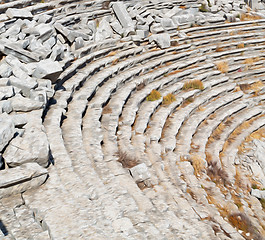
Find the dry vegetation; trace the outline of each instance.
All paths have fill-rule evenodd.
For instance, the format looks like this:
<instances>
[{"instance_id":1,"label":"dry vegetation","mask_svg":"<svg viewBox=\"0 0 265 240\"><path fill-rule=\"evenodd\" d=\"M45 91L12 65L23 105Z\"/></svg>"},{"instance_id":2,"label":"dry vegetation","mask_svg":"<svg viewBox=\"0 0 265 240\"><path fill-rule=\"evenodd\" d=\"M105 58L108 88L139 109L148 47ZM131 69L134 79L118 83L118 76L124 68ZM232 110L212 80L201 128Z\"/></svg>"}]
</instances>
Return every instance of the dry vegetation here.
<instances>
[{"instance_id":1,"label":"dry vegetation","mask_svg":"<svg viewBox=\"0 0 265 240\"><path fill-rule=\"evenodd\" d=\"M221 52L224 51L224 48L219 46L217 46L215 51L217 52Z\"/></svg>"},{"instance_id":2,"label":"dry vegetation","mask_svg":"<svg viewBox=\"0 0 265 240\"><path fill-rule=\"evenodd\" d=\"M246 47L245 46L245 44L243 43L239 43L237 46L238 49Z\"/></svg>"},{"instance_id":3,"label":"dry vegetation","mask_svg":"<svg viewBox=\"0 0 265 240\"><path fill-rule=\"evenodd\" d=\"M146 100L149 101L155 101L160 99L161 97L161 96L160 92L154 89L153 89L149 95L147 96Z\"/></svg>"},{"instance_id":4,"label":"dry vegetation","mask_svg":"<svg viewBox=\"0 0 265 240\"><path fill-rule=\"evenodd\" d=\"M228 72L228 63L224 61L220 62L217 62L216 64L217 68L220 72L224 73Z\"/></svg>"},{"instance_id":5,"label":"dry vegetation","mask_svg":"<svg viewBox=\"0 0 265 240\"><path fill-rule=\"evenodd\" d=\"M139 164L139 161L134 157L130 156L126 153L122 151L119 150L118 154L117 152L118 158L118 162L120 162L124 168L131 168Z\"/></svg>"},{"instance_id":6,"label":"dry vegetation","mask_svg":"<svg viewBox=\"0 0 265 240\"><path fill-rule=\"evenodd\" d=\"M183 90L194 89L198 89L203 90L204 88L203 84L201 80L193 80L185 82L182 88Z\"/></svg>"},{"instance_id":7,"label":"dry vegetation","mask_svg":"<svg viewBox=\"0 0 265 240\"><path fill-rule=\"evenodd\" d=\"M209 154L208 152L207 161L208 159L208 164L207 173L209 177L210 177L213 182L217 183L224 184L224 185L228 183L228 174L219 166L218 165L216 161L211 161Z\"/></svg>"},{"instance_id":8,"label":"dry vegetation","mask_svg":"<svg viewBox=\"0 0 265 240\"><path fill-rule=\"evenodd\" d=\"M261 19L261 17L256 15L252 15L249 13L242 13L240 16L240 20L243 21L256 20Z\"/></svg>"},{"instance_id":9,"label":"dry vegetation","mask_svg":"<svg viewBox=\"0 0 265 240\"><path fill-rule=\"evenodd\" d=\"M176 100L175 96L171 93L167 94L167 95L163 97L163 104L168 105L175 101L176 101Z\"/></svg>"},{"instance_id":10,"label":"dry vegetation","mask_svg":"<svg viewBox=\"0 0 265 240\"><path fill-rule=\"evenodd\" d=\"M193 155L190 157L190 161L194 169L194 173L197 177L200 176L205 169L205 167L204 160L198 155Z\"/></svg>"}]
</instances>

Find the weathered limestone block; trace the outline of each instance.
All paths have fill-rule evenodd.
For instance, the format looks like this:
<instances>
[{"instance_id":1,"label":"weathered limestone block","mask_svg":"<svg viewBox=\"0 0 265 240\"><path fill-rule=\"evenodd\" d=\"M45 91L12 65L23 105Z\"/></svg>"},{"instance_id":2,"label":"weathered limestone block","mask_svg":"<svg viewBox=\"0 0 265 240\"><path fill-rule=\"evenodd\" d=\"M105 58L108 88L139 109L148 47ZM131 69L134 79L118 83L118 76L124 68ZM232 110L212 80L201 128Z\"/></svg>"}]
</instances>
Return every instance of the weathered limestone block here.
<instances>
[{"instance_id":1,"label":"weathered limestone block","mask_svg":"<svg viewBox=\"0 0 265 240\"><path fill-rule=\"evenodd\" d=\"M44 183L47 178L48 174L48 171L44 168L40 166L36 163L27 163L19 167L13 168L12 168L1 171L0 178L0 199L6 197L10 196L14 194L20 193L25 191L36 187L39 186Z\"/></svg>"},{"instance_id":2,"label":"weathered limestone block","mask_svg":"<svg viewBox=\"0 0 265 240\"><path fill-rule=\"evenodd\" d=\"M4 158L9 167L13 167L21 165L25 163L32 162L36 162L40 165L44 167L48 166L49 156L49 145L47 137L43 127L41 128L32 126L31 128L26 129L25 133L24 133L23 137L17 137L12 140L7 147L3 155Z\"/></svg>"},{"instance_id":3,"label":"weathered limestone block","mask_svg":"<svg viewBox=\"0 0 265 240\"><path fill-rule=\"evenodd\" d=\"M29 96L30 90L36 88L37 86L37 82L34 80L30 78L24 79L26 78L19 78L12 76L9 78L10 84L10 85L14 86L22 90L22 92L25 96Z\"/></svg>"},{"instance_id":4,"label":"weathered limestone block","mask_svg":"<svg viewBox=\"0 0 265 240\"><path fill-rule=\"evenodd\" d=\"M6 11L6 15L10 18L16 18L31 19L33 18L33 16L30 11L29 11L25 9L7 8L9 9Z\"/></svg>"},{"instance_id":5,"label":"weathered limestone block","mask_svg":"<svg viewBox=\"0 0 265 240\"><path fill-rule=\"evenodd\" d=\"M14 88L11 86L4 86L6 87L1 87L0 90L0 100L6 99L14 96L15 95Z\"/></svg>"},{"instance_id":6,"label":"weathered limestone block","mask_svg":"<svg viewBox=\"0 0 265 240\"><path fill-rule=\"evenodd\" d=\"M56 82L60 74L63 70L59 62L54 61L50 59L46 59L44 60L43 60L38 63L36 68L34 72L33 73L33 77L40 78L45 78L49 79L54 83Z\"/></svg>"},{"instance_id":7,"label":"weathered limestone block","mask_svg":"<svg viewBox=\"0 0 265 240\"><path fill-rule=\"evenodd\" d=\"M251 195L257 198L261 199L265 199L265 190L253 189L251 191Z\"/></svg>"},{"instance_id":8,"label":"weathered limestone block","mask_svg":"<svg viewBox=\"0 0 265 240\"><path fill-rule=\"evenodd\" d=\"M123 2L114 2L112 5L113 10L118 19L123 27L129 29L127 28L132 28L134 27L134 23L133 23L132 19L127 11L125 6Z\"/></svg>"},{"instance_id":9,"label":"weathered limestone block","mask_svg":"<svg viewBox=\"0 0 265 240\"><path fill-rule=\"evenodd\" d=\"M9 100L3 100L1 101L0 102L0 113L8 113L12 112L13 109L12 108L11 101Z\"/></svg>"},{"instance_id":10,"label":"weathered limestone block","mask_svg":"<svg viewBox=\"0 0 265 240\"><path fill-rule=\"evenodd\" d=\"M4 114L0 114L0 150L1 152L13 137L15 132L15 128L13 122L9 119L7 114L5 112Z\"/></svg>"},{"instance_id":11,"label":"weathered limestone block","mask_svg":"<svg viewBox=\"0 0 265 240\"><path fill-rule=\"evenodd\" d=\"M104 20L100 21L96 34L95 39L97 41L102 41L106 39L111 38L113 36L113 32L111 26L110 28L110 24L105 20L107 19L102 19Z\"/></svg>"},{"instance_id":12,"label":"weathered limestone block","mask_svg":"<svg viewBox=\"0 0 265 240\"><path fill-rule=\"evenodd\" d=\"M38 109L41 109L43 107L43 103L27 98L25 98L20 95L16 95L16 96L10 99L11 100L11 104L14 111L21 112L26 112Z\"/></svg>"},{"instance_id":13,"label":"weathered limestone block","mask_svg":"<svg viewBox=\"0 0 265 240\"><path fill-rule=\"evenodd\" d=\"M137 182L141 182L146 180L150 178L151 176L145 163L140 163L142 164L139 164L134 167L130 168L130 170L129 170L131 174L135 180Z\"/></svg>"},{"instance_id":14,"label":"weathered limestone block","mask_svg":"<svg viewBox=\"0 0 265 240\"><path fill-rule=\"evenodd\" d=\"M163 49L170 47L170 35L166 33L162 33L164 34L153 34L153 35L149 37L149 41L150 43L154 41L155 42L156 42L159 47Z\"/></svg>"}]
</instances>

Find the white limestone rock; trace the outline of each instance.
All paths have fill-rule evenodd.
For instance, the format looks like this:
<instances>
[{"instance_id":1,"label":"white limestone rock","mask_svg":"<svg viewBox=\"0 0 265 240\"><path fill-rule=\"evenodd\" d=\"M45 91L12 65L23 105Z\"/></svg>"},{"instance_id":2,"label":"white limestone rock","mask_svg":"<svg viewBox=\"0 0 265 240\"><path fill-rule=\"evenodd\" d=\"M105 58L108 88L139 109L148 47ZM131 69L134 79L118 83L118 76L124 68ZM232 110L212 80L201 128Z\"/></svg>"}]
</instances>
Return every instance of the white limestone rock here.
<instances>
[{"instance_id":1,"label":"white limestone rock","mask_svg":"<svg viewBox=\"0 0 265 240\"><path fill-rule=\"evenodd\" d=\"M11 99L10 98L13 111L20 112L26 112L38 109L41 109L43 107L43 103L27 98L21 96L21 95L17 95Z\"/></svg>"},{"instance_id":2,"label":"white limestone rock","mask_svg":"<svg viewBox=\"0 0 265 240\"><path fill-rule=\"evenodd\" d=\"M14 88L11 86L7 86L3 87L0 87L0 100L6 99L14 96L15 95Z\"/></svg>"},{"instance_id":3,"label":"white limestone rock","mask_svg":"<svg viewBox=\"0 0 265 240\"><path fill-rule=\"evenodd\" d=\"M4 158L9 167L14 167L19 166L25 163L32 162L36 162L43 167L47 167L49 159L49 145L47 137L43 127L42 128L34 126L30 128L26 129L25 133L24 133L23 137L17 137L12 140L7 147L3 155Z\"/></svg>"},{"instance_id":4,"label":"white limestone rock","mask_svg":"<svg viewBox=\"0 0 265 240\"><path fill-rule=\"evenodd\" d=\"M10 77L12 73L12 69L10 65L8 65L4 60L0 65L0 76L4 78L6 78Z\"/></svg>"},{"instance_id":5,"label":"white limestone rock","mask_svg":"<svg viewBox=\"0 0 265 240\"><path fill-rule=\"evenodd\" d=\"M63 70L59 62L51 60L52 59L47 59L40 61L37 65L35 70L33 73L33 77L40 78L45 78L49 79L54 83L56 82L60 74Z\"/></svg>"},{"instance_id":6,"label":"white limestone rock","mask_svg":"<svg viewBox=\"0 0 265 240\"><path fill-rule=\"evenodd\" d=\"M151 176L145 163L143 163L136 165L136 166L129 169L130 172L132 176L136 182L141 182L146 180L150 178Z\"/></svg>"},{"instance_id":7,"label":"white limestone rock","mask_svg":"<svg viewBox=\"0 0 265 240\"><path fill-rule=\"evenodd\" d=\"M130 28L134 27L134 25L132 19L127 11L125 6L123 2L115 2L112 4L112 8L114 12L122 26L126 29L126 28Z\"/></svg>"},{"instance_id":8,"label":"white limestone rock","mask_svg":"<svg viewBox=\"0 0 265 240\"><path fill-rule=\"evenodd\" d=\"M251 195L257 198L261 199L265 199L265 190L253 189L251 189Z\"/></svg>"},{"instance_id":9,"label":"white limestone rock","mask_svg":"<svg viewBox=\"0 0 265 240\"><path fill-rule=\"evenodd\" d=\"M149 41L150 43L154 41L155 42L156 42L159 47L163 49L171 47L170 46L170 35L166 33L162 33L164 34L154 34L149 37Z\"/></svg>"},{"instance_id":10,"label":"white limestone rock","mask_svg":"<svg viewBox=\"0 0 265 240\"><path fill-rule=\"evenodd\" d=\"M108 23L106 19L102 19L100 22L98 27L97 30L95 37L95 40L96 42L105 40L106 39L111 38L113 36L113 32L111 27L109 23Z\"/></svg>"},{"instance_id":11,"label":"white limestone rock","mask_svg":"<svg viewBox=\"0 0 265 240\"><path fill-rule=\"evenodd\" d=\"M31 19L33 18L33 16L30 11L29 11L25 9L7 8L9 9L6 11L6 15L10 18L16 18Z\"/></svg>"},{"instance_id":12,"label":"white limestone rock","mask_svg":"<svg viewBox=\"0 0 265 240\"><path fill-rule=\"evenodd\" d=\"M9 119L7 114L5 112L4 114L0 114L0 151L2 151L13 137L15 133L15 127L12 121Z\"/></svg>"},{"instance_id":13,"label":"white limestone rock","mask_svg":"<svg viewBox=\"0 0 265 240\"><path fill-rule=\"evenodd\" d=\"M8 113L12 112L13 109L12 108L11 101L9 100L3 100L1 101L0 102L0 113Z\"/></svg>"},{"instance_id":14,"label":"white limestone rock","mask_svg":"<svg viewBox=\"0 0 265 240\"><path fill-rule=\"evenodd\" d=\"M127 235L134 233L135 233L135 230L131 221L129 218L123 217L125 218L122 218L115 220L112 224L113 227L116 232L122 232L126 234Z\"/></svg>"},{"instance_id":15,"label":"white limestone rock","mask_svg":"<svg viewBox=\"0 0 265 240\"><path fill-rule=\"evenodd\" d=\"M36 163L27 163L19 167L6 169L6 170L1 171L0 178L0 199L4 197L7 197L16 194L21 193L25 191L39 186L44 183L47 178L48 174L48 171Z\"/></svg>"},{"instance_id":16,"label":"white limestone rock","mask_svg":"<svg viewBox=\"0 0 265 240\"><path fill-rule=\"evenodd\" d=\"M37 86L37 82L34 80L30 78L19 78L12 76L9 79L11 85L20 89L21 89L24 96L29 96L30 90L36 88Z\"/></svg>"}]
</instances>

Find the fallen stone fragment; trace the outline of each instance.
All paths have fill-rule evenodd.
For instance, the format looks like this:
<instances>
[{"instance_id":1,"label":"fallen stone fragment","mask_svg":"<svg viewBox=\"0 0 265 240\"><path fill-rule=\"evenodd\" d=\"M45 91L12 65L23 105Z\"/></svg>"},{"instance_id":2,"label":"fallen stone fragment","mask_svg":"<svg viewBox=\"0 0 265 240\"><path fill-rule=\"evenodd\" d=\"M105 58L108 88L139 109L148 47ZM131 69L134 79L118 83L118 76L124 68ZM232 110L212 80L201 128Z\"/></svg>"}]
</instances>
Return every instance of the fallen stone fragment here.
<instances>
[{"instance_id":1,"label":"fallen stone fragment","mask_svg":"<svg viewBox=\"0 0 265 240\"><path fill-rule=\"evenodd\" d=\"M253 189L251 191L251 195L259 199L265 199L265 190Z\"/></svg>"},{"instance_id":2,"label":"fallen stone fragment","mask_svg":"<svg viewBox=\"0 0 265 240\"><path fill-rule=\"evenodd\" d=\"M143 163L136 165L136 166L129 169L130 172L132 176L136 182L141 182L146 180L150 178L150 176L151 176L145 163Z\"/></svg>"},{"instance_id":3,"label":"fallen stone fragment","mask_svg":"<svg viewBox=\"0 0 265 240\"><path fill-rule=\"evenodd\" d=\"M10 77L12 73L12 69L7 63L3 61L0 66L0 75L1 77L6 78Z\"/></svg>"},{"instance_id":4,"label":"fallen stone fragment","mask_svg":"<svg viewBox=\"0 0 265 240\"><path fill-rule=\"evenodd\" d=\"M26 129L25 133L24 133L23 137L17 137L12 140L7 147L3 155L4 158L9 167L19 166L25 163L32 162L36 162L43 167L47 167L49 159L49 145L48 140L43 128L33 126L30 128Z\"/></svg>"},{"instance_id":5,"label":"fallen stone fragment","mask_svg":"<svg viewBox=\"0 0 265 240\"><path fill-rule=\"evenodd\" d=\"M43 107L43 103L27 98L25 98L20 95L16 95L16 96L10 99L13 111L22 112L26 112L34 110L41 109Z\"/></svg>"},{"instance_id":6,"label":"fallen stone fragment","mask_svg":"<svg viewBox=\"0 0 265 240\"><path fill-rule=\"evenodd\" d=\"M12 196L10 195L21 193L25 191L39 186L44 183L48 176L48 171L44 168L40 166L36 163L27 163L19 167L6 169L6 170L1 171L0 178L0 199L5 197Z\"/></svg>"},{"instance_id":7,"label":"fallen stone fragment","mask_svg":"<svg viewBox=\"0 0 265 240\"><path fill-rule=\"evenodd\" d=\"M60 74L63 70L59 62L51 60L52 59L47 59L40 61L37 65L35 70L33 73L33 77L40 78L45 78L49 79L54 83L56 82Z\"/></svg>"},{"instance_id":8,"label":"fallen stone fragment","mask_svg":"<svg viewBox=\"0 0 265 240\"><path fill-rule=\"evenodd\" d=\"M127 11L125 6L123 2L114 2L112 5L113 10L118 19L122 26L126 29L134 27L134 23L133 23L132 19Z\"/></svg>"},{"instance_id":9,"label":"fallen stone fragment","mask_svg":"<svg viewBox=\"0 0 265 240\"><path fill-rule=\"evenodd\" d=\"M6 99L14 96L15 95L14 88L11 86L7 86L3 87L0 87L0 100Z\"/></svg>"},{"instance_id":10,"label":"fallen stone fragment","mask_svg":"<svg viewBox=\"0 0 265 240\"><path fill-rule=\"evenodd\" d=\"M12 108L11 101L9 100L3 100L1 101L0 102L0 113L8 113L12 112L13 109Z\"/></svg>"},{"instance_id":11,"label":"fallen stone fragment","mask_svg":"<svg viewBox=\"0 0 265 240\"><path fill-rule=\"evenodd\" d=\"M33 16L30 11L29 11L25 9L7 8L9 9L6 11L6 15L10 18L16 18L31 19L33 18Z\"/></svg>"},{"instance_id":12,"label":"fallen stone fragment","mask_svg":"<svg viewBox=\"0 0 265 240\"><path fill-rule=\"evenodd\" d=\"M15 128L13 122L9 119L7 114L5 112L4 114L0 114L0 152L2 151L13 137L15 132Z\"/></svg>"},{"instance_id":13,"label":"fallen stone fragment","mask_svg":"<svg viewBox=\"0 0 265 240\"><path fill-rule=\"evenodd\" d=\"M113 32L111 26L110 28L110 24L105 20L107 19L102 19L104 20L100 21L96 34L95 38L96 42L98 41L102 41L106 39L111 38L113 36Z\"/></svg>"},{"instance_id":14,"label":"fallen stone fragment","mask_svg":"<svg viewBox=\"0 0 265 240\"><path fill-rule=\"evenodd\" d=\"M19 78L12 76L9 78L10 84L10 85L14 86L22 90L23 95L25 96L29 96L30 90L36 88L37 86L37 82L34 80L30 78Z\"/></svg>"},{"instance_id":15,"label":"fallen stone fragment","mask_svg":"<svg viewBox=\"0 0 265 240\"><path fill-rule=\"evenodd\" d=\"M25 63L35 62L40 60L40 56L33 52L28 51L23 49L22 46L21 47L19 43L10 43L10 40L8 43L8 40L1 40L0 43L3 47L3 49L2 50L5 55L12 55L16 57L20 60Z\"/></svg>"},{"instance_id":16,"label":"fallen stone fragment","mask_svg":"<svg viewBox=\"0 0 265 240\"><path fill-rule=\"evenodd\" d=\"M166 33L162 33L164 34L154 34L149 37L149 41L150 43L154 41L155 42L156 42L158 46L162 49L169 48L170 46L170 35Z\"/></svg>"},{"instance_id":17,"label":"fallen stone fragment","mask_svg":"<svg viewBox=\"0 0 265 240\"><path fill-rule=\"evenodd\" d=\"M84 47L84 41L82 37L77 37L75 40L75 50L77 50L83 47Z\"/></svg>"}]
</instances>

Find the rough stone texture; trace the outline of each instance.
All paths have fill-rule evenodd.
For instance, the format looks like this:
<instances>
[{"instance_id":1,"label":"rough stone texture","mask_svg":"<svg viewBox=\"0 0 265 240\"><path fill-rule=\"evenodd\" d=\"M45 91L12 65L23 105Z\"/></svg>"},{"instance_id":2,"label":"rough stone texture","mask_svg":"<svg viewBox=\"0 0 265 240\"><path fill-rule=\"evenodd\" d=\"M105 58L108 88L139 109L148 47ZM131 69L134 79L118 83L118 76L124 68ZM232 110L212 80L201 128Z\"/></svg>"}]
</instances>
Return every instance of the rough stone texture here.
<instances>
[{"instance_id":1,"label":"rough stone texture","mask_svg":"<svg viewBox=\"0 0 265 240\"><path fill-rule=\"evenodd\" d=\"M63 70L60 64L57 62L50 59L46 59L41 61L37 64L35 71L33 73L33 77L40 78L45 78L49 79L54 83L57 81L58 77L62 71Z\"/></svg>"},{"instance_id":2,"label":"rough stone texture","mask_svg":"<svg viewBox=\"0 0 265 240\"><path fill-rule=\"evenodd\" d=\"M30 19L34 16L30 13L32 12L30 12L25 9L7 8L9 9L6 11L6 15L10 18L17 18Z\"/></svg>"},{"instance_id":3,"label":"rough stone texture","mask_svg":"<svg viewBox=\"0 0 265 240\"><path fill-rule=\"evenodd\" d=\"M26 130L22 137L17 137L12 140L6 149L3 156L8 166L12 167L19 166L25 163L32 162L36 162L40 165L44 167L48 166L49 160L49 145L46 134L43 128L36 127L32 126L32 127Z\"/></svg>"},{"instance_id":4,"label":"rough stone texture","mask_svg":"<svg viewBox=\"0 0 265 240\"><path fill-rule=\"evenodd\" d=\"M257 198L261 199L265 199L265 190L253 189L251 191L251 195Z\"/></svg>"},{"instance_id":5,"label":"rough stone texture","mask_svg":"<svg viewBox=\"0 0 265 240\"><path fill-rule=\"evenodd\" d=\"M5 148L9 141L13 138L15 131L14 125L12 121L8 118L6 113L2 114L0 114L0 147L0 151L1 151Z\"/></svg>"},{"instance_id":6,"label":"rough stone texture","mask_svg":"<svg viewBox=\"0 0 265 240\"><path fill-rule=\"evenodd\" d=\"M165 34L154 34L149 37L149 42L154 42L152 41L156 42L159 47L163 49L171 47L170 46L170 38L169 34L163 33Z\"/></svg>"},{"instance_id":7,"label":"rough stone texture","mask_svg":"<svg viewBox=\"0 0 265 240\"><path fill-rule=\"evenodd\" d=\"M7 197L11 195L23 192L26 190L34 188L39 186L44 183L47 177L48 173L48 171L36 163L27 163L23 165L22 166L11 169L9 169L1 171L0 180L0 199L4 197Z\"/></svg>"},{"instance_id":8,"label":"rough stone texture","mask_svg":"<svg viewBox=\"0 0 265 240\"><path fill-rule=\"evenodd\" d=\"M38 109L41 109L43 107L43 103L38 101L32 100L28 98L24 98L24 97L20 95L16 95L15 97L11 98L11 103L13 111L22 112L26 112Z\"/></svg>"},{"instance_id":9,"label":"rough stone texture","mask_svg":"<svg viewBox=\"0 0 265 240\"><path fill-rule=\"evenodd\" d=\"M130 170L129 170L132 176L135 180L137 182L141 182L146 180L150 178L151 176L145 163L140 163L142 164L139 164L134 167L130 168Z\"/></svg>"},{"instance_id":10,"label":"rough stone texture","mask_svg":"<svg viewBox=\"0 0 265 240\"><path fill-rule=\"evenodd\" d=\"M125 6L123 2L114 2L112 5L113 10L121 24L124 28L133 28L134 26L133 22L128 12L127 11Z\"/></svg>"}]
</instances>

